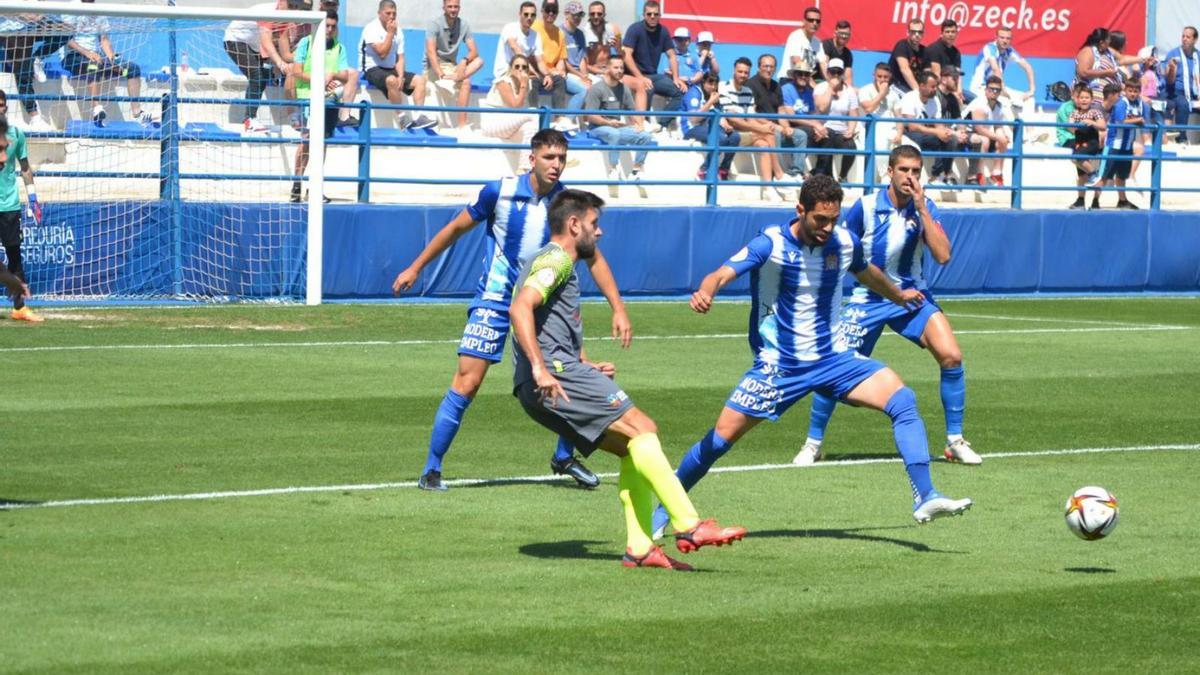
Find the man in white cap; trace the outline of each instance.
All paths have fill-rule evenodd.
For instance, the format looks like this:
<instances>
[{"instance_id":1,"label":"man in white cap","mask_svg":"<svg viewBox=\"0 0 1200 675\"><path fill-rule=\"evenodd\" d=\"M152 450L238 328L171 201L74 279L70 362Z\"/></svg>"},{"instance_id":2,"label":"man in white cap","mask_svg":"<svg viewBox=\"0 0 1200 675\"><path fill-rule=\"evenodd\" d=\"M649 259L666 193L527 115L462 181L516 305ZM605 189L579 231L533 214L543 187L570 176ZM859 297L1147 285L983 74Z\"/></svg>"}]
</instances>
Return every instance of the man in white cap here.
<instances>
[{"instance_id":1,"label":"man in white cap","mask_svg":"<svg viewBox=\"0 0 1200 675\"><path fill-rule=\"evenodd\" d=\"M685 27L679 27L674 30L673 37L678 63L679 77L690 87L699 83L704 75L697 52L690 48L690 30Z\"/></svg>"}]
</instances>

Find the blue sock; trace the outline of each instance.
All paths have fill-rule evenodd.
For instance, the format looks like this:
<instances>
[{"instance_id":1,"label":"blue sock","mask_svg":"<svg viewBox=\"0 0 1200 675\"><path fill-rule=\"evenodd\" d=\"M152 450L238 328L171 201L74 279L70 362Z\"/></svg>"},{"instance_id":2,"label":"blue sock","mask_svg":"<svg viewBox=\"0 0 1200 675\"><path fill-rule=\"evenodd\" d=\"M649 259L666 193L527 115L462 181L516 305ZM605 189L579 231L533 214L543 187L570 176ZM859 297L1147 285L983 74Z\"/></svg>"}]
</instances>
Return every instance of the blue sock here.
<instances>
[{"instance_id":1,"label":"blue sock","mask_svg":"<svg viewBox=\"0 0 1200 675\"><path fill-rule=\"evenodd\" d=\"M555 452L553 458L554 462L562 463L572 459L574 455L574 445L564 437L559 436Z\"/></svg>"},{"instance_id":2,"label":"blue sock","mask_svg":"<svg viewBox=\"0 0 1200 675\"><path fill-rule=\"evenodd\" d=\"M716 433L712 428L704 437L693 446L680 462L676 474L685 490L689 490L705 476L714 463L732 447L730 443ZM656 531L670 520L664 507L660 505L655 511L653 519L653 530Z\"/></svg>"},{"instance_id":3,"label":"blue sock","mask_svg":"<svg viewBox=\"0 0 1200 675\"><path fill-rule=\"evenodd\" d=\"M962 365L952 368L943 368L941 372L940 391L944 410L947 435L962 435L963 419L965 404L965 375Z\"/></svg>"},{"instance_id":4,"label":"blue sock","mask_svg":"<svg viewBox=\"0 0 1200 675\"><path fill-rule=\"evenodd\" d=\"M434 421L427 459L422 475L431 470L441 471L442 461L460 427L465 411L471 403L470 399L449 388L440 405Z\"/></svg>"},{"instance_id":5,"label":"blue sock","mask_svg":"<svg viewBox=\"0 0 1200 675\"><path fill-rule=\"evenodd\" d=\"M929 457L925 426L918 413L915 394L906 385L893 394L883 410L892 421L894 438L897 449L903 460L913 491L914 503L918 503L926 496L934 490L929 467Z\"/></svg>"},{"instance_id":6,"label":"blue sock","mask_svg":"<svg viewBox=\"0 0 1200 675\"><path fill-rule=\"evenodd\" d=\"M837 400L820 393L814 393L811 409L808 438L819 441L823 439L823 435L837 404Z\"/></svg>"}]
</instances>

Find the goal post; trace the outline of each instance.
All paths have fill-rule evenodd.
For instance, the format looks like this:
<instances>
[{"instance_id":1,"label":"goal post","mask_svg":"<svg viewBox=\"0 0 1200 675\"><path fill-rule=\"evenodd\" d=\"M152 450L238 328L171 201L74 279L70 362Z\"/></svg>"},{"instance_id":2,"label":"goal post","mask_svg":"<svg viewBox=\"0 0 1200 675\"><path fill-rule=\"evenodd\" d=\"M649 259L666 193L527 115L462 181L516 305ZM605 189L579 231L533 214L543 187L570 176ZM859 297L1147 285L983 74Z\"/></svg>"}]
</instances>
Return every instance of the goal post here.
<instances>
[{"instance_id":1,"label":"goal post","mask_svg":"<svg viewBox=\"0 0 1200 675\"><path fill-rule=\"evenodd\" d=\"M313 305L321 302L325 122L325 13L314 11L182 7L155 0L150 4L104 4L0 0L0 84L9 96L8 125L23 130L43 215L41 222L23 216L25 273L35 299L93 300L303 301ZM311 86L306 107L288 96L290 78L257 53L259 28L295 49L301 39L309 40ZM294 175L301 143L309 144L306 176ZM293 199L302 183L307 186L307 200Z\"/></svg>"}]
</instances>

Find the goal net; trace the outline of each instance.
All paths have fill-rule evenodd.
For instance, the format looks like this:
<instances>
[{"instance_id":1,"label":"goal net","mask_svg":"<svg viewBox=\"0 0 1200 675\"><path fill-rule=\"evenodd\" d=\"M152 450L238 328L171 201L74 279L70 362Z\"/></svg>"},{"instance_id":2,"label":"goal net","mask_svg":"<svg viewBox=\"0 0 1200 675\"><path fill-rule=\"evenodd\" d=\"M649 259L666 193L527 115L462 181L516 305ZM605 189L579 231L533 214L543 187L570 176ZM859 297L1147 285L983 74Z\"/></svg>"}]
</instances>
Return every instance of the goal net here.
<instances>
[{"instance_id":1,"label":"goal net","mask_svg":"<svg viewBox=\"0 0 1200 675\"><path fill-rule=\"evenodd\" d=\"M6 94L8 127L21 130L25 142L15 143L17 131L9 131L11 172L2 175L18 183L22 199L22 268L35 299L87 300L320 301L320 247L324 114L307 114L324 106L322 87L314 87L308 100L298 101L284 74L301 46L311 53L311 79L323 82L324 13L278 10L272 2L247 9L175 7L162 0L146 4L105 4L0 0L0 85ZM41 217L26 207L27 191L15 152L22 144L33 173ZM308 175L297 176L296 155L310 136ZM278 60L264 58L263 38L277 45Z\"/></svg>"}]
</instances>

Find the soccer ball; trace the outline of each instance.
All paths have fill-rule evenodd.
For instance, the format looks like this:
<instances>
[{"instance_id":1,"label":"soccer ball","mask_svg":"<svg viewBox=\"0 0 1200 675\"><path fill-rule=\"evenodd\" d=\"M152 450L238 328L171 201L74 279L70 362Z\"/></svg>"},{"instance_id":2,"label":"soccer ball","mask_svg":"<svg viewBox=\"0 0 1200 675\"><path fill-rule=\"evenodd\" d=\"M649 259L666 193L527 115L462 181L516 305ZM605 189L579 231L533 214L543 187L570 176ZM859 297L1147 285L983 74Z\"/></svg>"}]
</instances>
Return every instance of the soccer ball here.
<instances>
[{"instance_id":1,"label":"soccer ball","mask_svg":"<svg viewBox=\"0 0 1200 675\"><path fill-rule=\"evenodd\" d=\"M1119 513L1118 503L1114 495L1104 488L1096 486L1089 486L1078 489L1066 503L1065 512L1066 523L1069 529L1080 538L1091 541L1103 538L1112 532L1118 523Z\"/></svg>"}]
</instances>

